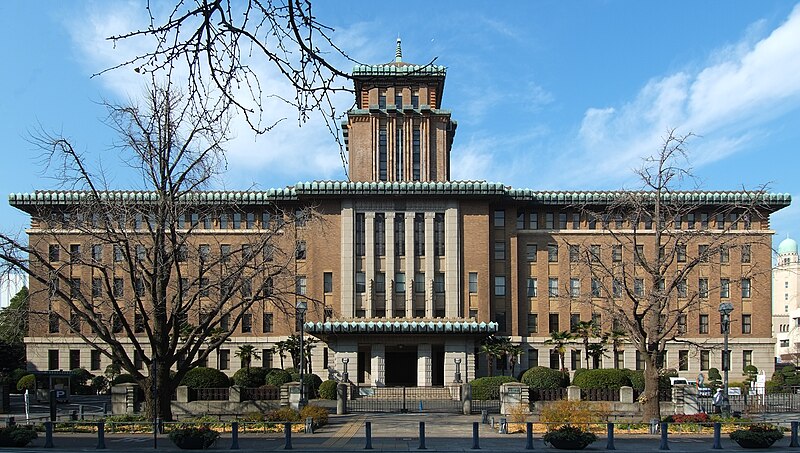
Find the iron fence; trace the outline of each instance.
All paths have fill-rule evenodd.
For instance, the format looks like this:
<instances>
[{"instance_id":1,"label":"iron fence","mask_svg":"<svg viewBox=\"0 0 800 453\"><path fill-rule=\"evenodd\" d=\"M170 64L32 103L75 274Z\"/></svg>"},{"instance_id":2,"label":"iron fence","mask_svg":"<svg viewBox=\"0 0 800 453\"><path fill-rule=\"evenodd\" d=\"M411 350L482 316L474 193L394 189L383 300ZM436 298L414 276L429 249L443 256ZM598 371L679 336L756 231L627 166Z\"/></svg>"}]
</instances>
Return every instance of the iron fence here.
<instances>
[{"instance_id":1,"label":"iron fence","mask_svg":"<svg viewBox=\"0 0 800 453\"><path fill-rule=\"evenodd\" d=\"M262 387L260 388L242 388L241 391L242 399L246 401L276 400L280 399L280 389L277 387Z\"/></svg>"},{"instance_id":2,"label":"iron fence","mask_svg":"<svg viewBox=\"0 0 800 453\"><path fill-rule=\"evenodd\" d=\"M459 387L359 387L354 397L348 403L348 408L355 412L446 412L459 413L462 409L460 391Z\"/></svg>"},{"instance_id":3,"label":"iron fence","mask_svg":"<svg viewBox=\"0 0 800 453\"><path fill-rule=\"evenodd\" d=\"M591 401L620 401L620 393L619 389L607 388L596 388L592 389L581 389L581 399Z\"/></svg>"},{"instance_id":4,"label":"iron fence","mask_svg":"<svg viewBox=\"0 0 800 453\"><path fill-rule=\"evenodd\" d=\"M194 390L194 394L192 399L196 401L227 401L229 398L230 388L199 388Z\"/></svg>"},{"instance_id":5,"label":"iron fence","mask_svg":"<svg viewBox=\"0 0 800 453\"><path fill-rule=\"evenodd\" d=\"M567 399L567 388L545 389L535 389L531 388L529 393L531 402L538 401L555 401Z\"/></svg>"}]
</instances>

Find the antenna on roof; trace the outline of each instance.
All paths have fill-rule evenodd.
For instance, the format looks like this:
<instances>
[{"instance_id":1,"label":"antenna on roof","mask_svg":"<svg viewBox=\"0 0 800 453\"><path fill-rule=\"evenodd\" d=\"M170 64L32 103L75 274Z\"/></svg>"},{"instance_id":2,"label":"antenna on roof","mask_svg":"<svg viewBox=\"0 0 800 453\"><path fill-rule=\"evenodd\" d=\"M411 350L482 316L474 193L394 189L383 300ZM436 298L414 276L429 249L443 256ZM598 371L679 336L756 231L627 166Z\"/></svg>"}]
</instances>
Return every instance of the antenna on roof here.
<instances>
[{"instance_id":1,"label":"antenna on roof","mask_svg":"<svg viewBox=\"0 0 800 453\"><path fill-rule=\"evenodd\" d=\"M397 39L396 49L395 62L402 62L402 57L401 40L399 36Z\"/></svg>"}]
</instances>

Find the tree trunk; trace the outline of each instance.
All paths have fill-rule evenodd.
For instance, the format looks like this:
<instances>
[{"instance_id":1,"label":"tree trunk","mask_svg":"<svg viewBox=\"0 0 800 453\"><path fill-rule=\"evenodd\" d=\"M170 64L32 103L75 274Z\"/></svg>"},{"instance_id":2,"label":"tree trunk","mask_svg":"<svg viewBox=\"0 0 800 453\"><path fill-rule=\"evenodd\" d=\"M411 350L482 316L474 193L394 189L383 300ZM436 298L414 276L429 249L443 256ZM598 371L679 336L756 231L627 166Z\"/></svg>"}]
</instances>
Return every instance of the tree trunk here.
<instances>
[{"instance_id":1,"label":"tree trunk","mask_svg":"<svg viewBox=\"0 0 800 453\"><path fill-rule=\"evenodd\" d=\"M648 423L653 419L660 419L659 385L659 379L658 370L656 366L656 353L640 352L646 357L644 375L645 387L643 395L641 399L643 412L642 421Z\"/></svg>"},{"instance_id":2,"label":"tree trunk","mask_svg":"<svg viewBox=\"0 0 800 453\"><path fill-rule=\"evenodd\" d=\"M170 375L170 371L166 366L158 367L156 374L157 385L154 393L152 381L149 377L138 384L144 389L145 405L145 412L149 420L156 418L160 418L164 421L172 421L171 401L172 395L177 387Z\"/></svg>"},{"instance_id":3,"label":"tree trunk","mask_svg":"<svg viewBox=\"0 0 800 453\"><path fill-rule=\"evenodd\" d=\"M588 337L584 338L584 344L585 360L586 368L588 369L590 368L589 361L590 360L589 353L589 344Z\"/></svg>"}]
</instances>

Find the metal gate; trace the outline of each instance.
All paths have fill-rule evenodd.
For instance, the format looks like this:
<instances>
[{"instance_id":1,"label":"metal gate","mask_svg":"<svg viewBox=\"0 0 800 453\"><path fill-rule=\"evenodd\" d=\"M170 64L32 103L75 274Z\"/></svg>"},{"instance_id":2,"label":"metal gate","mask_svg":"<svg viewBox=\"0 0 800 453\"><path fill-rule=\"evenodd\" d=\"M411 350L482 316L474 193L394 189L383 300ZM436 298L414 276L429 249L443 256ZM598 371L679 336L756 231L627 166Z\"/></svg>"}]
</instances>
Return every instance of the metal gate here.
<instances>
[{"instance_id":1,"label":"metal gate","mask_svg":"<svg viewBox=\"0 0 800 453\"><path fill-rule=\"evenodd\" d=\"M763 395L729 395L730 411L744 414L773 413L793 413L800 412L800 394L792 393L772 393ZM712 397L700 397L699 402L702 409L709 413L713 412Z\"/></svg>"},{"instance_id":2,"label":"metal gate","mask_svg":"<svg viewBox=\"0 0 800 453\"><path fill-rule=\"evenodd\" d=\"M462 407L460 387L358 387L355 394L348 403L348 409L354 412L428 412L461 413Z\"/></svg>"}]
</instances>

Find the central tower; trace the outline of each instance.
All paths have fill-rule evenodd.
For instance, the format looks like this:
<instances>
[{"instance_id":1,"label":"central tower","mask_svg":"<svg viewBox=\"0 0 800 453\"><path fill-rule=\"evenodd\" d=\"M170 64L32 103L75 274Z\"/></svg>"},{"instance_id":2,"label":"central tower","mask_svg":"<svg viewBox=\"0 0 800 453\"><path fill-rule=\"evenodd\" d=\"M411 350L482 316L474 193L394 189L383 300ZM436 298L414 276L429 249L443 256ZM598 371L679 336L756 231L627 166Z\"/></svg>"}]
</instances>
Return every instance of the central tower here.
<instances>
[{"instance_id":1,"label":"central tower","mask_svg":"<svg viewBox=\"0 0 800 453\"><path fill-rule=\"evenodd\" d=\"M351 181L372 182L376 181L399 182L419 181L424 182L444 182L450 180L450 152L457 125L448 110L442 110L440 105L446 73L444 66L430 64L424 65L409 64L402 60L401 42L398 38L397 43L395 61L384 64L355 66L352 73L356 97L356 107L348 112L348 119L342 125L345 142L349 156L349 176Z\"/></svg>"}]
</instances>

